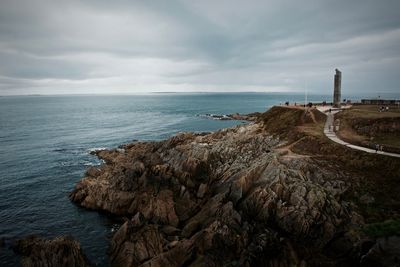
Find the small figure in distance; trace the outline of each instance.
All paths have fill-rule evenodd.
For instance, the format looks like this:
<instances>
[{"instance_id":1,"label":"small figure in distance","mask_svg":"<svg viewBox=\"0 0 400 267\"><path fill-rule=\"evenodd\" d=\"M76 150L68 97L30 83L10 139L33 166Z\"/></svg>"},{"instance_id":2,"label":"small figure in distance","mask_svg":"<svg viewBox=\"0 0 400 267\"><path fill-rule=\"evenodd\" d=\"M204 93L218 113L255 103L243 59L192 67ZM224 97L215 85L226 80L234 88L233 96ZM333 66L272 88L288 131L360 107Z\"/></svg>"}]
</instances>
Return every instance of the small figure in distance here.
<instances>
[{"instance_id":1,"label":"small figure in distance","mask_svg":"<svg viewBox=\"0 0 400 267\"><path fill-rule=\"evenodd\" d=\"M332 109L330 107L329 112L330 114L332 110Z\"/></svg>"},{"instance_id":2,"label":"small figure in distance","mask_svg":"<svg viewBox=\"0 0 400 267\"><path fill-rule=\"evenodd\" d=\"M377 153L380 147L380 145L379 144L375 144L375 149L376 153Z\"/></svg>"}]
</instances>

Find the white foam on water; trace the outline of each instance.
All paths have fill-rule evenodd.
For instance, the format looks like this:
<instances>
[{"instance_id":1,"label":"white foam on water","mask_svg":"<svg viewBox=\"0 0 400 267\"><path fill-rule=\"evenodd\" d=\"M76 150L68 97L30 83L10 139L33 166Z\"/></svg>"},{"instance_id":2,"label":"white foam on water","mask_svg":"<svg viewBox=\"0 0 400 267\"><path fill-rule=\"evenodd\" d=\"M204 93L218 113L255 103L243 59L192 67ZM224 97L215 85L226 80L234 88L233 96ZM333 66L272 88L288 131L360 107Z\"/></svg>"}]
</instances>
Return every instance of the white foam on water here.
<instances>
[{"instance_id":1,"label":"white foam on water","mask_svg":"<svg viewBox=\"0 0 400 267\"><path fill-rule=\"evenodd\" d=\"M90 153L98 151L107 150L107 148L105 147L94 147L96 148L91 148L87 149L87 152Z\"/></svg>"}]
</instances>

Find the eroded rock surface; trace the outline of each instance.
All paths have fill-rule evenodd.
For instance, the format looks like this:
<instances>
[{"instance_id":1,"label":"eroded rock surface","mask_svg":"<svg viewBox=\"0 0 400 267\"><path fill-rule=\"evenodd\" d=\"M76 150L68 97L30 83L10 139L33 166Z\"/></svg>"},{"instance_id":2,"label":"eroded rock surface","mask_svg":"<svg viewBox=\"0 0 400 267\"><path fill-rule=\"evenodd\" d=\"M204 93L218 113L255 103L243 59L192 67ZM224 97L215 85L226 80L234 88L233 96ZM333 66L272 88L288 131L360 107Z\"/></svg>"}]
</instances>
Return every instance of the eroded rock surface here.
<instances>
[{"instance_id":1,"label":"eroded rock surface","mask_svg":"<svg viewBox=\"0 0 400 267\"><path fill-rule=\"evenodd\" d=\"M54 266L67 267L71 266L82 267L86 267L91 266L83 253L79 243L70 237L60 237L50 240L44 239L36 236L32 236L25 239L16 241L13 247L14 251L22 256L21 266L26 267L37 267Z\"/></svg>"},{"instance_id":2,"label":"eroded rock surface","mask_svg":"<svg viewBox=\"0 0 400 267\"><path fill-rule=\"evenodd\" d=\"M384 267L395 266L400 266L400 236L390 236L378 238L373 246L369 249L365 255L362 255L361 266L367 267L380 266Z\"/></svg>"},{"instance_id":3,"label":"eroded rock surface","mask_svg":"<svg viewBox=\"0 0 400 267\"><path fill-rule=\"evenodd\" d=\"M302 156L286 156L274 151L283 141L269 135L260 122L204 134L183 133L161 142L139 142L123 146L122 150L99 151L97 155L107 163L97 168L90 168L70 196L74 202L89 209L102 210L129 218L114 235L111 245L111 262L117 266L319 266L352 265L356 259L358 236L354 231L347 231L361 224L362 220L350 202L344 197L349 187L347 173L332 163L317 158ZM346 253L342 253L343 248L342 243L346 243Z\"/></svg>"}]
</instances>

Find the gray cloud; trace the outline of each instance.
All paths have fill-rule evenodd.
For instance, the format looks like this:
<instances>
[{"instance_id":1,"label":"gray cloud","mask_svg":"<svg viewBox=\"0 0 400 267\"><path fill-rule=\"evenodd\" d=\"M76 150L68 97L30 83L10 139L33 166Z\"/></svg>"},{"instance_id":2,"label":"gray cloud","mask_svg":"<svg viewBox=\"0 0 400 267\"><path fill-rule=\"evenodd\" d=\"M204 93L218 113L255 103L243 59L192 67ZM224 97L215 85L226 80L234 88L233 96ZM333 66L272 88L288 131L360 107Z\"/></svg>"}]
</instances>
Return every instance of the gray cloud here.
<instances>
[{"instance_id":1,"label":"gray cloud","mask_svg":"<svg viewBox=\"0 0 400 267\"><path fill-rule=\"evenodd\" d=\"M302 1L188 1L121 1L91 0L86 1L14 0L3 0L0 4L0 94L61 93L130 93L145 91L302 91L306 80L311 92L331 93L333 70L337 67L343 70L343 89L350 93L367 92L397 92L400 79L400 2L387 0L379 1L367 0L361 1Z\"/></svg>"}]
</instances>

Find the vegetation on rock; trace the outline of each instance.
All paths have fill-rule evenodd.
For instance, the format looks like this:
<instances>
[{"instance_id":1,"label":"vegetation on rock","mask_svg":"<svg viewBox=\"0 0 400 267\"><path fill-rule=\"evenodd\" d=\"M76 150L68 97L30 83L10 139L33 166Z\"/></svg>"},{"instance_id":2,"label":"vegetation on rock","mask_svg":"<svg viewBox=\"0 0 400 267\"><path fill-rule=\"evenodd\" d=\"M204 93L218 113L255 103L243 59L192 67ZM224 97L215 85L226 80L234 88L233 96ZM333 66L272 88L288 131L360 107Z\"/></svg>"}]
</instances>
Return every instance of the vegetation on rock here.
<instances>
[{"instance_id":1,"label":"vegetation on rock","mask_svg":"<svg viewBox=\"0 0 400 267\"><path fill-rule=\"evenodd\" d=\"M207 134L183 133L161 142L138 142L126 145L122 149L100 151L96 154L107 163L97 168L91 167L70 195L72 200L83 207L105 211L129 218L114 235L111 245L111 262L118 266L336 266L360 265L362 257L374 243L362 230L366 221L373 222L398 216L398 198L399 160L380 158L375 155L366 155L332 143L321 134L325 116L315 109L276 107L258 116L257 122ZM370 260L377 260L374 253ZM389 248L393 242L386 242Z\"/></svg>"}]
</instances>

